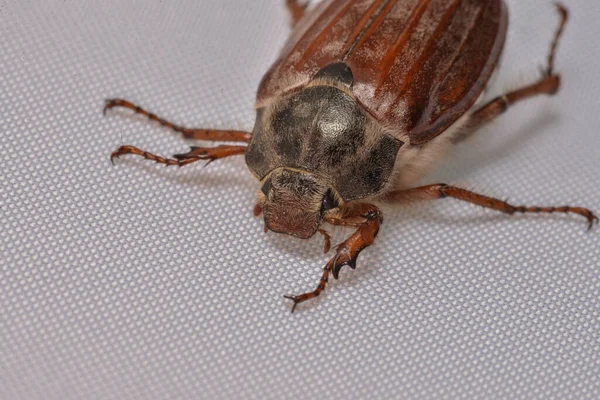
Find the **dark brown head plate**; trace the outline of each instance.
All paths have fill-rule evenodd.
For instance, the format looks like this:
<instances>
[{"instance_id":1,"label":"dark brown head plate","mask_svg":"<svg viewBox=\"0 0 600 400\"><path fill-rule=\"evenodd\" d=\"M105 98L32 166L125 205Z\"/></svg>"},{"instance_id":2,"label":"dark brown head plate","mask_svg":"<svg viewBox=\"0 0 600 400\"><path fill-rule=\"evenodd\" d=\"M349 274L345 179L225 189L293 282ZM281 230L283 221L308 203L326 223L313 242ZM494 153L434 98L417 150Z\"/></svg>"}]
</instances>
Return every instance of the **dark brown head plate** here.
<instances>
[{"instance_id":1,"label":"dark brown head plate","mask_svg":"<svg viewBox=\"0 0 600 400\"><path fill-rule=\"evenodd\" d=\"M263 206L265 224L272 231L291 235L305 239L312 237L317 231L322 219L323 210L322 206L324 198L328 191L327 185L319 180L315 175L301 171L280 168L272 172L264 181L262 190L266 200Z\"/></svg>"}]
</instances>

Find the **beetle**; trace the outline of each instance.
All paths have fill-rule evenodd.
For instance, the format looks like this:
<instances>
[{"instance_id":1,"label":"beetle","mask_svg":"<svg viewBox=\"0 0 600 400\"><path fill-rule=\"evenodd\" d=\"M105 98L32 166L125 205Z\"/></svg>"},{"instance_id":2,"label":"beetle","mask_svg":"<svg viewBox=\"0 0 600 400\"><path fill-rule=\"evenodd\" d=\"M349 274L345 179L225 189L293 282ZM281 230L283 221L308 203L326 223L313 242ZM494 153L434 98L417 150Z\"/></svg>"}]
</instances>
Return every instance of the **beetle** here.
<instances>
[{"instance_id":1,"label":"beetle","mask_svg":"<svg viewBox=\"0 0 600 400\"><path fill-rule=\"evenodd\" d=\"M560 77L554 70L555 53L568 17L567 9L559 4L560 23L552 42L546 69L538 81L498 97L485 104L478 103L503 51L508 23L508 13L504 0L324 0L310 11L296 0L287 0L294 29L279 57L263 78L258 88L255 125L252 132L186 128L167 121L123 99L108 99L103 112L116 107L129 109L181 134L187 139L244 143L248 145L222 145L215 147L192 147L189 152L166 158L129 146L123 146L111 154L111 160L130 153L169 166L183 166L202 160L212 161L236 155L244 155L249 170L261 183L255 215L264 214L265 229L306 239L320 232L326 237L326 253L331 245L329 235L320 227L324 224L354 228L355 232L335 249L335 254L325 266L317 288L311 292L285 297L293 301L292 313L298 304L320 295L332 274L336 280L343 265L354 269L360 252L373 244L384 218L377 204L444 198L453 198L506 213L572 213L586 217L590 228L599 220L592 211L579 207L532 207L518 206L460 188L442 184L416 187L417 182L440 159L445 150L496 118L518 102L539 95L554 95L560 87Z\"/></svg>"}]
</instances>

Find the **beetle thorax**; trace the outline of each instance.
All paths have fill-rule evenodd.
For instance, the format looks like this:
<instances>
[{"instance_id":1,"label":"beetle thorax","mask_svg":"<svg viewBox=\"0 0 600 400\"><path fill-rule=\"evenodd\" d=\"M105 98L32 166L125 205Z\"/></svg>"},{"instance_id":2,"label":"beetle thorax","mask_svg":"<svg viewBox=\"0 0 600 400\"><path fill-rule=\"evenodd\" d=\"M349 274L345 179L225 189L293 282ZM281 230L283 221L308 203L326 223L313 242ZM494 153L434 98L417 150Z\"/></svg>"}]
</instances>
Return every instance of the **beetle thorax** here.
<instances>
[{"instance_id":1,"label":"beetle thorax","mask_svg":"<svg viewBox=\"0 0 600 400\"><path fill-rule=\"evenodd\" d=\"M396 155L402 143L386 133L367 115L349 92L333 84L329 85L324 84L312 84L292 94L279 97L267 105L257 110L257 117L252 140L246 152L246 162L251 171L261 180L278 168L287 168L304 171L319 177L346 201L366 198L375 195L383 190L392 173Z\"/></svg>"}]
</instances>

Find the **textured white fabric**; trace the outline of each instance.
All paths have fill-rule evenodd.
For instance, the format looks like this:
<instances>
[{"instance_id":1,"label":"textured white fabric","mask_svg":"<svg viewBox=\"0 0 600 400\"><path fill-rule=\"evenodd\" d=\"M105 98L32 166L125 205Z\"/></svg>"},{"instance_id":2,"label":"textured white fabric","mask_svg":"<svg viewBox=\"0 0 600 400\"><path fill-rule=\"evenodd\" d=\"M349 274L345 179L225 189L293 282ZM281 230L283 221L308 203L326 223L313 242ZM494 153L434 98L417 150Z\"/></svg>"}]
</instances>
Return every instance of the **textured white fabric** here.
<instances>
[{"instance_id":1,"label":"textured white fabric","mask_svg":"<svg viewBox=\"0 0 600 400\"><path fill-rule=\"evenodd\" d=\"M0 7L0 399L271 399L294 398L348 399L363 398L447 399L503 398L508 399L593 399L600 395L600 229L587 233L584 219L576 217L506 216L450 200L402 208L388 213L376 245L361 254L357 271L345 270L321 298L290 313L290 304L281 295L314 289L326 260L320 237L305 241L264 232L262 220L251 215L258 186L240 158L170 170L136 158L125 158L112 167L107 156L120 144L131 144L165 155L185 151L188 144L164 129L125 112L101 113L104 98L124 97L174 121L191 126L252 129L254 93L262 74L274 59L289 30L283 1L50 1L4 1ZM570 0L572 18L556 61L565 81L559 96L523 103L463 146L429 182L448 181L528 205L583 205L599 211L600 137L598 62L600 58L600 4L594 0ZM502 67L490 92L494 94L536 79L558 19L549 0L508 0L512 20Z\"/></svg>"}]
</instances>

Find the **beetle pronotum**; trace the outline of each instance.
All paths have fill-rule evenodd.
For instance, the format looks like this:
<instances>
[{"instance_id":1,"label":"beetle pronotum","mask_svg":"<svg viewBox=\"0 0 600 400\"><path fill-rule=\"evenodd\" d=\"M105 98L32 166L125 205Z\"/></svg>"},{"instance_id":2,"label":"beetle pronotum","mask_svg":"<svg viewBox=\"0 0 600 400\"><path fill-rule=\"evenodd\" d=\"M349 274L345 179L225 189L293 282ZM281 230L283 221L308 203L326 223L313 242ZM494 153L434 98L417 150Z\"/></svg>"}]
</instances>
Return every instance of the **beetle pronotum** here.
<instances>
[{"instance_id":1,"label":"beetle pronotum","mask_svg":"<svg viewBox=\"0 0 600 400\"><path fill-rule=\"evenodd\" d=\"M244 155L248 168L261 183L255 215L263 214L266 229L308 239L319 231L326 237L326 252L330 243L328 234L321 227L324 223L355 228L355 232L335 249L335 255L326 265L317 288L305 294L285 297L293 301L292 311L300 303L318 296L324 289L331 273L337 280L340 269L347 265L354 269L359 253L374 242L383 219L376 203L394 203L450 197L506 213L574 213L587 218L590 228L598 219L590 210L579 207L534 207L514 206L503 201L444 184L415 187L417 180L423 176L447 146L462 139L497 117L517 102L540 94L553 95L559 90L560 78L554 71L555 53L567 19L567 10L559 4L560 24L552 42L546 70L537 82L505 94L480 107L476 104L497 64L504 45L508 21L507 8L502 0L324 0L310 12L295 0L286 0L295 28L280 56L264 77L258 89L256 108L257 117L253 132L186 128L173 124L123 99L107 100L104 111L116 107L128 108L181 134L187 139L247 143L239 146L194 147L187 153L164 158L131 146L122 146L111 155L111 160L129 153L166 165L184 166L202 160L212 161L235 155Z\"/></svg>"}]
</instances>

